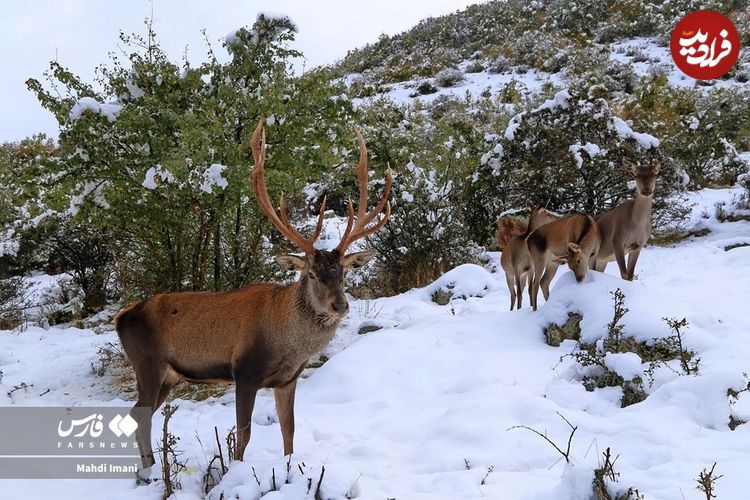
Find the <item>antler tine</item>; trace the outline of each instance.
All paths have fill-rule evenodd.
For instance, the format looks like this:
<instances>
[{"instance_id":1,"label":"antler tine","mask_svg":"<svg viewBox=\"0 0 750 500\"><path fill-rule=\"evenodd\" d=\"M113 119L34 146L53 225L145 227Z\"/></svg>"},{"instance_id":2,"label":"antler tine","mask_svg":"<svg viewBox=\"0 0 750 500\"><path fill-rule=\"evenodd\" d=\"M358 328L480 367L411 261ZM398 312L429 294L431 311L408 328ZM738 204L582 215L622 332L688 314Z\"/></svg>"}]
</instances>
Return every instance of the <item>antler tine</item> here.
<instances>
[{"instance_id":1,"label":"antler tine","mask_svg":"<svg viewBox=\"0 0 750 500\"><path fill-rule=\"evenodd\" d=\"M359 200L356 224L354 220L354 210L350 199L348 206L348 219L347 226L337 250L343 254L352 242L373 233L383 227L390 215L390 204L388 200L392 185L392 172L389 164L386 174L384 191L380 199L371 212L367 213L368 187L367 152L364 140L359 130L355 128L360 151L360 159L358 167L359 192ZM379 222L368 228L367 226L386 208L384 216Z\"/></svg>"},{"instance_id":2,"label":"antler tine","mask_svg":"<svg viewBox=\"0 0 750 500\"><path fill-rule=\"evenodd\" d=\"M359 187L358 219L359 220L365 216L368 198L368 154L364 140L358 127L354 127L357 138L360 155L357 172Z\"/></svg>"},{"instance_id":3,"label":"antler tine","mask_svg":"<svg viewBox=\"0 0 750 500\"><path fill-rule=\"evenodd\" d=\"M252 148L255 165L253 173L253 184L258 204L264 214L268 217L279 232L305 253L311 253L315 251L314 244L322 229L323 220L326 202L326 197L323 199L316 228L311 238L306 238L293 227L289 220L286 208L286 203L282 193L279 205L281 218L277 214L267 190L264 179L265 147L265 134L263 128L263 121L261 118L252 136Z\"/></svg>"},{"instance_id":4,"label":"antler tine","mask_svg":"<svg viewBox=\"0 0 750 500\"><path fill-rule=\"evenodd\" d=\"M327 201L327 195L324 195L321 205L318 219L315 231L313 233L310 238L313 242L317 240L322 230L325 210Z\"/></svg>"}]
</instances>

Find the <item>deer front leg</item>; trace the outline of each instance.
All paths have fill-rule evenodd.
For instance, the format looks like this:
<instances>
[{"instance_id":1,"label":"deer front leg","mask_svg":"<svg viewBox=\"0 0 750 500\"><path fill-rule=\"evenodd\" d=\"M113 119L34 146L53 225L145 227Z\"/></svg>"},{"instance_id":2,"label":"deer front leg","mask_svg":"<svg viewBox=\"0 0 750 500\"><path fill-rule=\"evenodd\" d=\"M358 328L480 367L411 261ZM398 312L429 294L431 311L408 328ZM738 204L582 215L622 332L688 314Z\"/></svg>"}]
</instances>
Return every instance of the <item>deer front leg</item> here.
<instances>
[{"instance_id":1,"label":"deer front leg","mask_svg":"<svg viewBox=\"0 0 750 500\"><path fill-rule=\"evenodd\" d=\"M236 381L235 394L236 392L236 403L237 433L236 444L237 448L235 456L242 461L244 452L250 438L251 424L251 419L258 387L256 383L240 379Z\"/></svg>"},{"instance_id":2,"label":"deer front leg","mask_svg":"<svg viewBox=\"0 0 750 500\"><path fill-rule=\"evenodd\" d=\"M630 252L628 256L627 271L627 276L625 279L632 281L634 276L634 272L636 265L641 250L640 246Z\"/></svg>"},{"instance_id":3,"label":"deer front leg","mask_svg":"<svg viewBox=\"0 0 750 500\"><path fill-rule=\"evenodd\" d=\"M541 280L541 285L545 301L549 299L550 292L549 289L550 284L557 272L559 265L553 261L550 261L547 265L545 269L544 274Z\"/></svg>"},{"instance_id":4,"label":"deer front leg","mask_svg":"<svg viewBox=\"0 0 750 500\"><path fill-rule=\"evenodd\" d=\"M616 242L614 245L614 251L616 259L620 272L622 279L627 279L627 269L625 260L624 249L624 245L620 242Z\"/></svg>"},{"instance_id":5,"label":"deer front leg","mask_svg":"<svg viewBox=\"0 0 750 500\"><path fill-rule=\"evenodd\" d=\"M285 456L293 453L293 443L295 426L294 411L294 405L297 380L296 377L293 381L283 386L274 388L274 394L277 413L279 419L282 435Z\"/></svg>"}]
</instances>

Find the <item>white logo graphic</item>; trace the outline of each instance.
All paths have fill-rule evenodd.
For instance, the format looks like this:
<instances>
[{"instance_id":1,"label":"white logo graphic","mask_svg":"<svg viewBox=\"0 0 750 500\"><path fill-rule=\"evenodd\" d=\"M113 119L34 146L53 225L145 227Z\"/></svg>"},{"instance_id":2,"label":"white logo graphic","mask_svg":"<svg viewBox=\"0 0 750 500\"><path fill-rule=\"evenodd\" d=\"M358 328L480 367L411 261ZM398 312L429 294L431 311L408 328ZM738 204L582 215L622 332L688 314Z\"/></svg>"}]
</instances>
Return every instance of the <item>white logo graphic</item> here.
<instances>
[{"instance_id":1,"label":"white logo graphic","mask_svg":"<svg viewBox=\"0 0 750 500\"><path fill-rule=\"evenodd\" d=\"M137 422L127 413L123 418L118 414L109 422L109 429L118 437L123 435L130 437L134 433L138 426Z\"/></svg>"},{"instance_id":2,"label":"white logo graphic","mask_svg":"<svg viewBox=\"0 0 750 500\"><path fill-rule=\"evenodd\" d=\"M728 33L726 29L722 29L719 34L722 38L720 48L724 50L717 55L715 53L716 37L714 37L709 48L705 43L709 35L703 32L699 29L695 35L689 38L680 38L679 43L682 47L680 50L680 55L687 56L686 60L687 64L694 65L698 65L701 67L715 67L720 61L732 51L732 44L730 40L726 39ZM700 44L697 49L692 46L696 43ZM694 55L699 52L699 56Z\"/></svg>"},{"instance_id":3,"label":"white logo graphic","mask_svg":"<svg viewBox=\"0 0 750 500\"><path fill-rule=\"evenodd\" d=\"M67 429L63 429L63 421L59 421L58 428L58 435L61 437L67 437L72 435L75 437L81 437L88 434L90 437L97 438L101 436L104 429L103 418L102 414L94 413L84 418L71 421ZM137 422L127 413L124 418L118 414L108 423L109 429L118 437L124 436L129 437L134 433L138 426Z\"/></svg>"}]
</instances>

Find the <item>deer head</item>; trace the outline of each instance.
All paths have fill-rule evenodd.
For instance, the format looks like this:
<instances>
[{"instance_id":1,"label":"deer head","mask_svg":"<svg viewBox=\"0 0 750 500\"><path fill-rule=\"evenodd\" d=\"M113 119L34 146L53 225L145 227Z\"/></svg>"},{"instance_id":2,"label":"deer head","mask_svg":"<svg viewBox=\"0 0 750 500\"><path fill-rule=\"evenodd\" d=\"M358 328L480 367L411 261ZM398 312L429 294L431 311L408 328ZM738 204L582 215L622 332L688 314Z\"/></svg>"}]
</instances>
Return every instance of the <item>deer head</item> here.
<instances>
[{"instance_id":1,"label":"deer head","mask_svg":"<svg viewBox=\"0 0 750 500\"><path fill-rule=\"evenodd\" d=\"M589 268L589 258L581 249L580 245L569 241L567 252L565 259L569 268L574 273L577 283L583 281Z\"/></svg>"},{"instance_id":2,"label":"deer head","mask_svg":"<svg viewBox=\"0 0 750 500\"><path fill-rule=\"evenodd\" d=\"M317 250L314 245L322 230L326 201L325 196L321 204L317 224L312 234L308 237L303 236L290 223L283 194L280 198L278 215L269 197L264 179L265 145L265 135L261 119L252 136L252 148L255 164L253 175L253 184L259 206L280 233L296 246L304 255L289 254L276 256L276 262L286 270L300 272L300 279L307 302L313 313L325 323L340 320L348 311L349 306L344 291L344 280L347 269L363 267L375 256L374 252L364 251L346 254L347 249L355 241L375 232L384 226L390 215L390 205L388 199L392 184L391 170L387 170L383 194L371 212L367 212L368 186L367 150L359 130L355 129L359 145L360 157L358 166L359 200L356 215L350 198L348 205L348 222L340 243L335 250ZM385 210L384 215L376 223L375 220Z\"/></svg>"},{"instance_id":3,"label":"deer head","mask_svg":"<svg viewBox=\"0 0 750 500\"><path fill-rule=\"evenodd\" d=\"M669 163L669 160L662 160L661 162L651 165L642 166L623 158L623 165L627 170L635 181L638 195L645 197L651 197L654 191L656 179L661 169Z\"/></svg>"},{"instance_id":4,"label":"deer head","mask_svg":"<svg viewBox=\"0 0 750 500\"><path fill-rule=\"evenodd\" d=\"M546 210L549 204L549 200L543 205L536 206L531 200L527 200L526 204L528 209L530 210L528 228L527 232L529 233L546 224L559 219L559 217Z\"/></svg>"}]
</instances>

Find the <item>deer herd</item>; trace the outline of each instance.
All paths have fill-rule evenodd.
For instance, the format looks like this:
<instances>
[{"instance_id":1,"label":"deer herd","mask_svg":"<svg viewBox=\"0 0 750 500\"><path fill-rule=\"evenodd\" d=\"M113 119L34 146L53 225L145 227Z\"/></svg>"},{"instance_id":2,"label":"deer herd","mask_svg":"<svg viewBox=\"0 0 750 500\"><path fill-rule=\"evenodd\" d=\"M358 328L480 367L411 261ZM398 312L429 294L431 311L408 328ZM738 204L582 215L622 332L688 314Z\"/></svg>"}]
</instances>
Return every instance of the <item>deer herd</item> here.
<instances>
[{"instance_id":1,"label":"deer herd","mask_svg":"<svg viewBox=\"0 0 750 500\"><path fill-rule=\"evenodd\" d=\"M299 280L291 284L260 283L225 292L191 292L160 294L123 308L115 317L115 328L136 375L138 398L134 408L149 409L132 413L138 424L136 436L143 467L138 477L147 480L154 459L151 442L151 418L180 380L204 383L229 382L235 383L237 436L235 456L241 458L250 438L250 424L257 391L265 387L273 390L285 455L293 453L295 391L297 380L311 356L327 345L350 308L343 288L346 270L363 266L375 256L370 250L346 254L353 242L381 229L391 214L389 199L392 183L390 167L386 173L383 193L368 213L368 180L367 151L361 134L356 130L360 154L357 169L359 197L356 213L350 198L348 205L348 221L340 243L333 251L314 248L323 226L326 198L322 200L315 229L307 238L291 225L282 194L277 209L270 198L264 181L265 135L261 120L251 138L255 166L251 177L257 203L278 231L304 255L278 255L275 260L283 269L299 272ZM625 162L637 185L636 197L597 217L578 213L563 218L541 206L527 204L531 214L527 225L502 220L497 236L511 301L510 309L521 308L523 289L528 282L531 305L536 311L539 286L547 300L551 281L560 265L566 263L580 283L590 268L602 272L609 261L616 259L623 279L632 280L638 256L651 234L651 208L655 179L664 162L648 167Z\"/></svg>"},{"instance_id":2,"label":"deer herd","mask_svg":"<svg viewBox=\"0 0 750 500\"><path fill-rule=\"evenodd\" d=\"M642 166L623 159L623 165L634 179L636 188L635 197L596 217L580 213L560 217L548 211L546 205L537 207L527 202L530 213L528 223L525 227L514 219L500 219L497 235L497 244L501 251L501 265L505 273L511 299L510 309L521 309L524 286L528 283L530 300L533 310L537 310L537 299L540 286L546 301L550 296L549 286L560 264L566 263L579 283L583 281L589 268L603 273L608 262L616 259L622 279L632 281L638 257L651 236L651 221L652 199L657 175L666 164L666 160L652 165Z\"/></svg>"}]
</instances>

